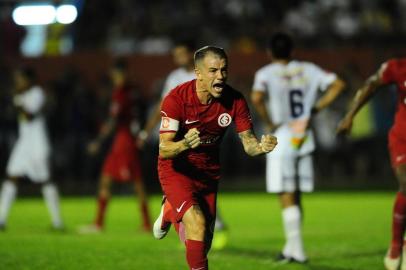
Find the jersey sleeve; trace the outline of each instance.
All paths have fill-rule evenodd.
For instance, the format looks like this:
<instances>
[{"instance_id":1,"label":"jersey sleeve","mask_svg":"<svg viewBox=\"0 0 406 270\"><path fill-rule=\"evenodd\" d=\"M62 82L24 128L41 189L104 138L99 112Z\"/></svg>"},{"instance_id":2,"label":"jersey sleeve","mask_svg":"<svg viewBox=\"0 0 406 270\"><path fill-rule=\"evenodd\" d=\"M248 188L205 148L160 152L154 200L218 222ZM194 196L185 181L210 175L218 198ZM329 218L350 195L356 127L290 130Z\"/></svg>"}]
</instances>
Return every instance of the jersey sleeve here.
<instances>
[{"instance_id":1,"label":"jersey sleeve","mask_svg":"<svg viewBox=\"0 0 406 270\"><path fill-rule=\"evenodd\" d=\"M179 128L179 123L182 118L182 110L183 106L180 100L174 95L167 95L163 100L161 107L161 117L160 133L171 132L177 132Z\"/></svg>"},{"instance_id":2,"label":"jersey sleeve","mask_svg":"<svg viewBox=\"0 0 406 270\"><path fill-rule=\"evenodd\" d=\"M380 69L381 71L381 79L384 84L395 82L396 82L396 61L393 59L382 64Z\"/></svg>"},{"instance_id":3,"label":"jersey sleeve","mask_svg":"<svg viewBox=\"0 0 406 270\"><path fill-rule=\"evenodd\" d=\"M317 79L319 88L321 91L325 91L337 78L337 76L335 73L331 72L329 72L323 69L316 65L312 65L312 67L310 72L311 72L310 76Z\"/></svg>"},{"instance_id":4,"label":"jersey sleeve","mask_svg":"<svg viewBox=\"0 0 406 270\"><path fill-rule=\"evenodd\" d=\"M31 91L27 94L23 96L22 95L21 103L23 109L27 112L31 114L35 114L39 112L41 110L45 103L45 95L42 89L38 88L35 88L35 89Z\"/></svg>"},{"instance_id":5,"label":"jersey sleeve","mask_svg":"<svg viewBox=\"0 0 406 270\"><path fill-rule=\"evenodd\" d=\"M161 98L164 98L170 91L171 90L177 86L176 79L175 81L174 71L167 76L167 77L165 81L161 95Z\"/></svg>"},{"instance_id":6,"label":"jersey sleeve","mask_svg":"<svg viewBox=\"0 0 406 270\"><path fill-rule=\"evenodd\" d=\"M254 81L252 89L255 91L265 92L267 90L267 86L266 79L267 79L264 73L260 71L257 71L254 78Z\"/></svg>"},{"instance_id":7,"label":"jersey sleeve","mask_svg":"<svg viewBox=\"0 0 406 270\"><path fill-rule=\"evenodd\" d=\"M246 101L242 94L239 94L239 97L236 99L235 104L235 115L234 120L236 128L237 133L239 133L247 130L252 129L252 120L250 112Z\"/></svg>"}]
</instances>

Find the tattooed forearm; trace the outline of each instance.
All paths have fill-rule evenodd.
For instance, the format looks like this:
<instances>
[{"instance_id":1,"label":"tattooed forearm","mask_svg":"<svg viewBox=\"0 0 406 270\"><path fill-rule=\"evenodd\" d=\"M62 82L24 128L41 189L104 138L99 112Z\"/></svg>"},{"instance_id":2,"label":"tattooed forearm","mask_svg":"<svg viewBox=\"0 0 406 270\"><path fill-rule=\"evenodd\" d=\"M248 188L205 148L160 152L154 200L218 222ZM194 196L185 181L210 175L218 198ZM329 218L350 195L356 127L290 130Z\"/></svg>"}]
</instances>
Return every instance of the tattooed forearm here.
<instances>
[{"instance_id":1,"label":"tattooed forearm","mask_svg":"<svg viewBox=\"0 0 406 270\"><path fill-rule=\"evenodd\" d=\"M239 136L241 140L245 151L248 155L253 156L254 156L265 153L262 150L261 146L252 130L249 130L239 133Z\"/></svg>"}]
</instances>

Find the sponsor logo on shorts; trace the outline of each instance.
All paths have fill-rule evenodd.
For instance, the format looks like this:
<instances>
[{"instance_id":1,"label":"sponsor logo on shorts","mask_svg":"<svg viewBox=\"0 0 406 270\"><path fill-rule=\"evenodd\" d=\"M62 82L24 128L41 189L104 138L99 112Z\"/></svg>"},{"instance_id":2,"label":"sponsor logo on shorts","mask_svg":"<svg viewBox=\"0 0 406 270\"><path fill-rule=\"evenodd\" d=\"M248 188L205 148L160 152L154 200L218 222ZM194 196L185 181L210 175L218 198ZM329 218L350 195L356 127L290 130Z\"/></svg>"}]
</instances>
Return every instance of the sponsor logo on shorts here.
<instances>
[{"instance_id":1,"label":"sponsor logo on shorts","mask_svg":"<svg viewBox=\"0 0 406 270\"><path fill-rule=\"evenodd\" d=\"M221 114L218 118L218 122L219 126L224 127L226 127L231 124L232 118L228 113L225 113Z\"/></svg>"},{"instance_id":2,"label":"sponsor logo on shorts","mask_svg":"<svg viewBox=\"0 0 406 270\"><path fill-rule=\"evenodd\" d=\"M187 201L184 201L180 206L179 208L176 208L176 210L178 213L181 212L182 209Z\"/></svg>"}]
</instances>

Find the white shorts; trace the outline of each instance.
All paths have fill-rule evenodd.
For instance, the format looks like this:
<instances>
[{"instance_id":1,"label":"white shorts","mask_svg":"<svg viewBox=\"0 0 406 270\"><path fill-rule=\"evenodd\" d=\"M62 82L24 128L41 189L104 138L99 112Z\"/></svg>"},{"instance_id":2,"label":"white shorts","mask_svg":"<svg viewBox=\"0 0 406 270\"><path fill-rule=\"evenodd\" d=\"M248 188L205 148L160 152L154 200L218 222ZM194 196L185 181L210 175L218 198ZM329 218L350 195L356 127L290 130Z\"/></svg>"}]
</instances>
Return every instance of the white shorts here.
<instances>
[{"instance_id":1,"label":"white shorts","mask_svg":"<svg viewBox=\"0 0 406 270\"><path fill-rule=\"evenodd\" d=\"M49 180L50 174L48 161L49 157L49 147L48 143L47 138L39 138L36 136L31 137L19 138L13 148L7 165L6 171L8 176L13 177L20 177L27 176L31 181L39 183L45 182Z\"/></svg>"},{"instance_id":2,"label":"white shorts","mask_svg":"<svg viewBox=\"0 0 406 270\"><path fill-rule=\"evenodd\" d=\"M313 133L308 130L306 139L301 148L297 149L293 147L291 140L294 134L288 124L286 124L279 127L274 134L278 140L278 144L274 150L266 155L266 186L267 192L274 193L289 192L293 192L297 190L304 192L309 192L313 191L314 185L312 153L315 147Z\"/></svg>"},{"instance_id":3,"label":"white shorts","mask_svg":"<svg viewBox=\"0 0 406 270\"><path fill-rule=\"evenodd\" d=\"M313 162L311 154L304 156L295 158L290 156L273 156L268 153L266 164L267 167L266 172L266 188L268 193L294 192L298 190L302 192L312 192L314 188Z\"/></svg>"}]
</instances>

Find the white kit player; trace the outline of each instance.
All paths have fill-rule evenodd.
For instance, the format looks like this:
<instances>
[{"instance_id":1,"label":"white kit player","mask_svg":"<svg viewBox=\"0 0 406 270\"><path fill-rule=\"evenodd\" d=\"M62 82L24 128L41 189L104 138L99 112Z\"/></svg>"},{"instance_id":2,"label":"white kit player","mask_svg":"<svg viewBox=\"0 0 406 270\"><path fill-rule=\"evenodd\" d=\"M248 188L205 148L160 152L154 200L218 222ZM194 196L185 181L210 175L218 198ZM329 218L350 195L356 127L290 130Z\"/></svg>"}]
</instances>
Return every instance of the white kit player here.
<instances>
[{"instance_id":1,"label":"white kit player","mask_svg":"<svg viewBox=\"0 0 406 270\"><path fill-rule=\"evenodd\" d=\"M315 145L313 133L309 128L310 119L312 115L330 104L340 93L344 88L344 82L333 73L326 72L315 64L290 59L293 46L293 40L286 33L276 33L270 40L269 48L273 62L261 68L256 73L251 98L254 105L265 126L269 131L273 131L278 140L278 145L272 153L266 156L266 184L267 192L279 194L282 211L282 216L286 241L283 249L277 260L284 262L294 262L303 263L307 261L307 257L304 251L301 230L302 211L301 206L301 192L312 192L314 187L313 180L313 165L311 153L315 150ZM319 99L319 91L324 93Z\"/></svg>"},{"instance_id":2,"label":"white kit player","mask_svg":"<svg viewBox=\"0 0 406 270\"><path fill-rule=\"evenodd\" d=\"M7 178L3 183L0 195L0 229L4 230L10 208L16 196L18 181L26 177L35 183L42 184L42 192L51 217L53 229L62 229L63 225L60 214L59 203L59 196L56 186L49 181L50 176L49 163L50 146L46 131L45 120L41 113L44 106L46 98L43 90L40 86L36 85L36 75L33 69L29 68L21 68L14 73L15 91L13 101L18 112L19 132L18 138L13 148L6 167Z\"/></svg>"}]
</instances>

